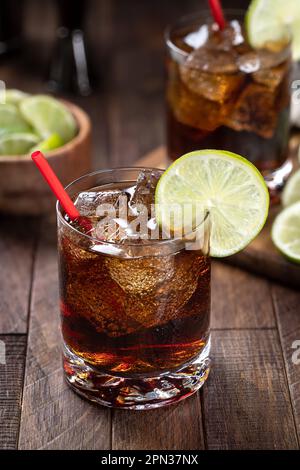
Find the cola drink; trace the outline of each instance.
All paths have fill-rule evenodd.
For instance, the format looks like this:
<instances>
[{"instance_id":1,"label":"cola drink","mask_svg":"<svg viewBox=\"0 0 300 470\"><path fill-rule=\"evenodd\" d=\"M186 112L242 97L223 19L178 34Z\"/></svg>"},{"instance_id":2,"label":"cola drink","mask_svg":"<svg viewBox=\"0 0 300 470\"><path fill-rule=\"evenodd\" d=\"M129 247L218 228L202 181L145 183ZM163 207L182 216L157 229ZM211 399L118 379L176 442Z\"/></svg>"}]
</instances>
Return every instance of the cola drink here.
<instances>
[{"instance_id":1,"label":"cola drink","mask_svg":"<svg viewBox=\"0 0 300 470\"><path fill-rule=\"evenodd\" d=\"M162 234L158 233L158 240L147 237L156 225L153 209L146 217L147 234L133 231L134 221L139 218L137 225L141 224L141 215L153 206L155 187L162 172L156 171L136 173L136 180L98 185L74 193L72 197L82 216L87 217L93 228L90 234L83 233L77 222L71 222L64 213L60 213L58 235L62 331L64 343L64 365L67 378L73 387L89 398L111 406L140 406L151 407L154 401L149 399L149 390L156 393L154 403L160 404L162 400L154 390L159 390L163 381L167 391L168 400L176 400L194 389L187 370L192 370L193 381L197 384L197 371L202 370L202 376L207 373L208 367L201 368L208 360L209 338L210 290L209 227L204 230L200 248L188 250L181 240L162 239ZM122 203L127 210L127 220L121 212ZM178 371L185 376L185 380L176 378ZM132 395L133 386L137 397Z\"/></svg>"},{"instance_id":2,"label":"cola drink","mask_svg":"<svg viewBox=\"0 0 300 470\"><path fill-rule=\"evenodd\" d=\"M259 50L255 50L249 45L244 25L244 14L235 12L227 12L227 26L221 31L205 14L184 19L167 32L167 83L166 87L167 103L168 155L173 160L188 152L199 149L214 148L235 152L246 157L263 173L267 180L275 178L275 171L285 166L284 179L288 176L292 166L286 165L289 133L290 82L291 61L290 44L288 39L280 44L274 42Z\"/></svg>"}]
</instances>

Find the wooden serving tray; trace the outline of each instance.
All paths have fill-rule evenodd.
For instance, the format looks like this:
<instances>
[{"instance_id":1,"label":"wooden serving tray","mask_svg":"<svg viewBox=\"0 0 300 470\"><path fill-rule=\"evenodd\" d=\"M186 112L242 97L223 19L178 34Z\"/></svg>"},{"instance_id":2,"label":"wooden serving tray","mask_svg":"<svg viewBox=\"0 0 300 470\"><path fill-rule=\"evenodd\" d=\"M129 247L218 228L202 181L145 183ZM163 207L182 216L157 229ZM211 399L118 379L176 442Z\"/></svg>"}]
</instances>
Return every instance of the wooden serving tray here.
<instances>
[{"instance_id":1,"label":"wooden serving tray","mask_svg":"<svg viewBox=\"0 0 300 470\"><path fill-rule=\"evenodd\" d=\"M241 252L235 255L221 260L226 263L240 267L250 271L264 276L272 280L278 281L284 284L298 288L300 287L300 265L295 264L285 259L276 249L271 240L270 231L274 218L280 209L278 206L274 208L271 208L267 224L257 238L246 248ZM169 163L167 159L166 151L165 147L161 146L144 156L136 162L138 166L150 167L163 169L167 167ZM300 141L300 132L292 136L290 142L290 150L292 158L296 160L296 156Z\"/></svg>"}]
</instances>

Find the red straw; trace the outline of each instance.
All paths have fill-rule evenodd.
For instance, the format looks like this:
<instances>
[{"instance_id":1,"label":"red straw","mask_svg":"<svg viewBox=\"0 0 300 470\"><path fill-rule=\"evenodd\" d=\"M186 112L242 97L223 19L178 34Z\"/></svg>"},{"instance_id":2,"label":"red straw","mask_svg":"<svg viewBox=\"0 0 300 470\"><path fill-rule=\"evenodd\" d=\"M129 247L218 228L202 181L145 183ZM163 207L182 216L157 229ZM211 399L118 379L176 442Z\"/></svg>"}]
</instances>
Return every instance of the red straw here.
<instances>
[{"instance_id":1,"label":"red straw","mask_svg":"<svg viewBox=\"0 0 300 470\"><path fill-rule=\"evenodd\" d=\"M39 151L36 151L31 154L31 157L34 162L51 189L59 201L61 205L69 217L73 221L77 221L85 230L90 231L92 230L92 226L90 221L86 217L82 217L64 188L54 172L43 154Z\"/></svg>"},{"instance_id":2,"label":"red straw","mask_svg":"<svg viewBox=\"0 0 300 470\"><path fill-rule=\"evenodd\" d=\"M221 5L220 0L209 0L209 3L212 15L215 21L218 25L221 31L222 30L223 30L226 24L226 23L223 11Z\"/></svg>"}]
</instances>

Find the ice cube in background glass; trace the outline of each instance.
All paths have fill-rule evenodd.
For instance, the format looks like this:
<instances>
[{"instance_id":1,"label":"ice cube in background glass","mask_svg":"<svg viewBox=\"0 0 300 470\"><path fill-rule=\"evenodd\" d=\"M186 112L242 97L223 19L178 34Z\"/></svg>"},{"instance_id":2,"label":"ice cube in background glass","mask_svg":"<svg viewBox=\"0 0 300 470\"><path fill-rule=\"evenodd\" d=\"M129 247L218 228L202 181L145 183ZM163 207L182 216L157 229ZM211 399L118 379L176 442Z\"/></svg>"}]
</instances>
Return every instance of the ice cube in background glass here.
<instances>
[{"instance_id":1,"label":"ice cube in background glass","mask_svg":"<svg viewBox=\"0 0 300 470\"><path fill-rule=\"evenodd\" d=\"M213 25L210 28L210 33L207 41L205 46L212 50L217 51L234 51L237 47L241 46L245 42L242 30L238 22L239 21L232 21L221 31Z\"/></svg>"},{"instance_id":2,"label":"ice cube in background glass","mask_svg":"<svg viewBox=\"0 0 300 470\"><path fill-rule=\"evenodd\" d=\"M270 90L275 91L279 86L285 77L286 73L288 72L289 64L285 63L278 66L271 68L263 69L263 68L252 74L252 79L256 82L266 86Z\"/></svg>"},{"instance_id":3,"label":"ice cube in background glass","mask_svg":"<svg viewBox=\"0 0 300 470\"><path fill-rule=\"evenodd\" d=\"M286 49L275 54L274 51L269 51L265 49L254 52L253 50L239 56L237 60L237 64L240 70L245 73L250 73L256 82L267 86L270 88L277 88L286 73L290 63L286 63L287 55Z\"/></svg>"},{"instance_id":4,"label":"ice cube in background glass","mask_svg":"<svg viewBox=\"0 0 300 470\"><path fill-rule=\"evenodd\" d=\"M276 52L273 50L263 49L258 51L260 61L262 69L266 69L275 67L280 65L287 61L290 63L290 48L286 47L280 50L281 51Z\"/></svg>"},{"instance_id":5,"label":"ice cube in background glass","mask_svg":"<svg viewBox=\"0 0 300 470\"><path fill-rule=\"evenodd\" d=\"M181 64L181 68L183 68L200 72L220 73L223 74L230 73L234 73L238 71L238 67L236 63L236 58L235 54L231 51L225 51L221 50L217 52L215 50L208 47L204 47L191 52L188 56L183 67Z\"/></svg>"},{"instance_id":6,"label":"ice cube in background glass","mask_svg":"<svg viewBox=\"0 0 300 470\"><path fill-rule=\"evenodd\" d=\"M254 52L249 52L238 57L237 62L239 70L243 72L248 74L256 72L260 69L261 64L260 59L258 54Z\"/></svg>"},{"instance_id":7,"label":"ice cube in background glass","mask_svg":"<svg viewBox=\"0 0 300 470\"><path fill-rule=\"evenodd\" d=\"M225 122L227 126L235 130L253 132L265 138L272 138L274 133L278 119L277 100L276 94L268 90L265 86L254 83L250 83L241 93L236 103L233 111L228 116Z\"/></svg>"},{"instance_id":8,"label":"ice cube in background glass","mask_svg":"<svg viewBox=\"0 0 300 470\"><path fill-rule=\"evenodd\" d=\"M241 74L211 73L202 72L189 66L184 65L180 67L180 76L182 81L190 91L206 99L222 103L228 100L238 92L244 82L244 78Z\"/></svg>"},{"instance_id":9,"label":"ice cube in background glass","mask_svg":"<svg viewBox=\"0 0 300 470\"><path fill-rule=\"evenodd\" d=\"M236 73L239 70L236 62L237 53L234 49L234 42L240 43L241 39L236 40L236 31L231 26L222 31L212 31L204 47L201 47L191 52L184 63L179 66L181 80L190 91L206 99L222 103L229 100L234 96L241 86L244 80L243 75Z\"/></svg>"},{"instance_id":10,"label":"ice cube in background glass","mask_svg":"<svg viewBox=\"0 0 300 470\"><path fill-rule=\"evenodd\" d=\"M181 80L190 91L206 99L222 103L228 100L238 92L245 79L242 74L235 73L239 70L236 61L236 54L231 51L217 51L206 47L197 50L190 53L185 63L179 66Z\"/></svg>"},{"instance_id":11,"label":"ice cube in background glass","mask_svg":"<svg viewBox=\"0 0 300 470\"><path fill-rule=\"evenodd\" d=\"M234 32L232 43L234 46L238 46L244 43L244 37L242 31L241 26L238 20L234 20L230 22L231 27L233 28Z\"/></svg>"},{"instance_id":12,"label":"ice cube in background glass","mask_svg":"<svg viewBox=\"0 0 300 470\"><path fill-rule=\"evenodd\" d=\"M180 81L179 80L171 90L171 86L168 91L168 99L173 112L177 120L181 123L201 130L201 131L204 137L208 132L216 129L231 110L232 106L228 106L220 102L209 100L197 93L192 92L187 86Z\"/></svg>"},{"instance_id":13,"label":"ice cube in background glass","mask_svg":"<svg viewBox=\"0 0 300 470\"><path fill-rule=\"evenodd\" d=\"M197 49L201 47L207 42L209 35L209 30L208 25L203 25L196 31L194 31L190 33L185 36L184 41L187 45L194 49Z\"/></svg>"}]
</instances>

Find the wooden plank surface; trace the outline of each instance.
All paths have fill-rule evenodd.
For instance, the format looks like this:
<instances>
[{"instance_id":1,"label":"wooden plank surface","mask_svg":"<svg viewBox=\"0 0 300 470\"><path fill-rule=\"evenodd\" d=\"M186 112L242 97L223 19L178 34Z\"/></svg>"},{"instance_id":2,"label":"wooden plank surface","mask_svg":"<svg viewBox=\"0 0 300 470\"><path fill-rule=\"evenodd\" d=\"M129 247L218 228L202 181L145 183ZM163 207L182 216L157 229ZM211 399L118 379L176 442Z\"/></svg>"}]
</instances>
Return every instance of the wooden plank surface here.
<instances>
[{"instance_id":1,"label":"wooden plank surface","mask_svg":"<svg viewBox=\"0 0 300 470\"><path fill-rule=\"evenodd\" d=\"M13 333L27 333L27 328L28 305L30 297L31 285L31 274L37 234L39 221L37 219L25 217L17 218L2 215L0 227L0 258L1 262L0 277L1 294L0 297L0 334Z\"/></svg>"},{"instance_id":2,"label":"wooden plank surface","mask_svg":"<svg viewBox=\"0 0 300 470\"><path fill-rule=\"evenodd\" d=\"M26 343L26 335L8 336L0 335L0 358L1 356L0 365L0 449L15 449L17 446L21 409L21 403L23 386L24 366Z\"/></svg>"},{"instance_id":3,"label":"wooden plank surface","mask_svg":"<svg viewBox=\"0 0 300 470\"><path fill-rule=\"evenodd\" d=\"M151 450L189 450L198 449L200 450L205 448L199 394L196 394L185 401L175 405L161 409L150 410L145 412L117 410L113 412L112 429L112 441L113 449L118 450L133 450L138 449Z\"/></svg>"},{"instance_id":4,"label":"wooden plank surface","mask_svg":"<svg viewBox=\"0 0 300 470\"><path fill-rule=\"evenodd\" d=\"M250 275L246 272L236 267L227 266L220 262L214 261L212 267L212 328L222 329L259 328L270 328L276 326L270 289L270 282L255 275Z\"/></svg>"},{"instance_id":5,"label":"wooden plank surface","mask_svg":"<svg viewBox=\"0 0 300 470\"><path fill-rule=\"evenodd\" d=\"M0 241L1 268L0 273L0 333L29 333L25 372L24 368L27 337L22 335L1 335L7 344L9 361L5 367L0 364L0 448L14 448L18 442L21 449L135 449L270 448L298 448L296 429L300 427L300 365L291 363L291 342L300 339L299 324L299 294L227 265L214 262L212 285L213 366L211 375L200 393L175 406L146 412L114 411L92 405L75 395L64 383L61 366L55 228L52 223L44 221L40 235L38 221L32 223L1 217ZM152 148L160 149L142 161L145 166L164 166L163 129L163 64L162 32L165 25L183 14L199 9L199 0L174 0L143 2L136 0L90 0L92 14L88 14L87 25L96 67L100 78L98 90L88 98L71 98L91 115L93 125L94 165L98 168L132 164L138 157ZM52 3L48 0L46 9L40 7L38 0L29 0L26 30L30 46L30 67L24 67L23 59L1 64L0 77L10 87L15 86L34 92L45 91L44 75L55 32L55 16ZM23 375L25 379L21 420L20 409ZM288 267L287 280L293 275ZM50 22L44 22L45 11ZM230 0L236 7L239 0Z\"/></svg>"},{"instance_id":6,"label":"wooden plank surface","mask_svg":"<svg viewBox=\"0 0 300 470\"><path fill-rule=\"evenodd\" d=\"M264 228L257 238L247 247L241 252L224 260L226 263L246 269L251 272L259 274L273 280L299 288L300 286L300 266L286 260L277 250L271 240L270 232L274 218L278 212L279 207L271 208L268 220ZM138 160L137 164L141 166L149 167L166 168L170 163L167 158L166 150L162 145L155 149ZM298 167L296 156L299 147L300 137L300 132L291 137L290 146L290 156L295 162L295 167Z\"/></svg>"},{"instance_id":7,"label":"wooden plank surface","mask_svg":"<svg viewBox=\"0 0 300 470\"><path fill-rule=\"evenodd\" d=\"M300 292L296 291L277 285L272 285L272 293L282 348L290 391L295 421L297 429L299 442L300 442Z\"/></svg>"},{"instance_id":8,"label":"wooden plank surface","mask_svg":"<svg viewBox=\"0 0 300 470\"><path fill-rule=\"evenodd\" d=\"M293 418L288 386L286 379L282 354L276 331L271 330L237 331L214 331L212 345L214 364L209 380L203 390L204 415L207 445L208 449L298 449L298 444L295 428L291 425Z\"/></svg>"}]
</instances>

